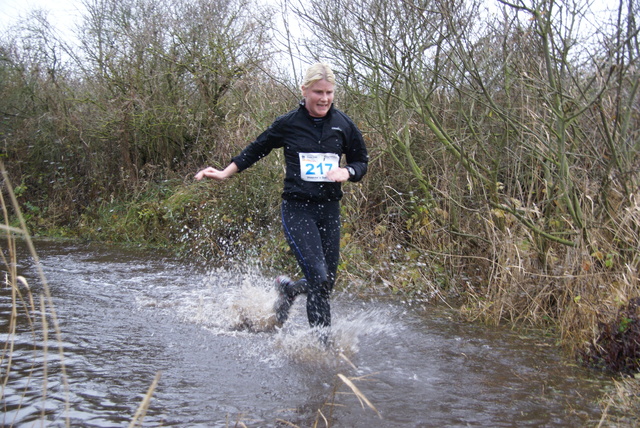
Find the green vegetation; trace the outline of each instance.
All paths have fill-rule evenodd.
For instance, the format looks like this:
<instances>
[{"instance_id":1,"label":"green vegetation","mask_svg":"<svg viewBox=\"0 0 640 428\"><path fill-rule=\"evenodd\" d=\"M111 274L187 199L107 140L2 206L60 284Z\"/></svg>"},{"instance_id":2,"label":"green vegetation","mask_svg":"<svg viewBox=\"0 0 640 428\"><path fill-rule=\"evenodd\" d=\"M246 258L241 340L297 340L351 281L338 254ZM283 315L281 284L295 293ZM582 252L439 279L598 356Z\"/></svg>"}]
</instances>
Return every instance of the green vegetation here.
<instances>
[{"instance_id":1,"label":"green vegetation","mask_svg":"<svg viewBox=\"0 0 640 428\"><path fill-rule=\"evenodd\" d=\"M223 166L277 116L296 106L299 54L306 64L318 59L332 63L340 81L337 104L358 122L371 150L371 171L361 184L345 186L342 280L363 291L405 294L413 303L459 298L463 315L475 321L553 328L568 351L598 366L609 366L603 331L637 341L637 313L618 318L639 297L640 239L640 148L638 2L621 0L612 11L593 17L587 2L556 0L499 1L496 15L481 12L484 2L449 0L432 1L334 0L283 3L309 30L299 41L276 36L275 10L243 0L218 2L143 0L90 0L79 28L80 45L74 48L58 38L40 14L0 39L0 154L16 187L16 195L32 232L155 245L210 262L256 258L268 269L291 268L277 218L283 168L278 152L226 183L193 183L192 174L205 165ZM288 52L295 75L282 70L282 51ZM625 371L638 372L638 355L625 359Z\"/></svg>"}]
</instances>

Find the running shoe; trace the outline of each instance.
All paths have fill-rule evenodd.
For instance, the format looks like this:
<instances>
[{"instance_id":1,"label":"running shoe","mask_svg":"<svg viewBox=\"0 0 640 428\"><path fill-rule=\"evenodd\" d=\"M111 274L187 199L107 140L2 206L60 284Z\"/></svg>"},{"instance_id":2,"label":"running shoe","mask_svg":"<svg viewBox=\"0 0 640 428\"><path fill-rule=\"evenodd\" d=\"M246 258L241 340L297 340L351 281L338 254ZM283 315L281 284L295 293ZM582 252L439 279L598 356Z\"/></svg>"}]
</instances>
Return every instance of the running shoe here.
<instances>
[{"instance_id":1,"label":"running shoe","mask_svg":"<svg viewBox=\"0 0 640 428\"><path fill-rule=\"evenodd\" d=\"M290 295L288 290L293 283L289 277L285 276L280 276L276 278L275 285L278 295L274 304L274 309L276 316L276 323L280 328L288 318L290 309L295 299L295 295Z\"/></svg>"}]
</instances>

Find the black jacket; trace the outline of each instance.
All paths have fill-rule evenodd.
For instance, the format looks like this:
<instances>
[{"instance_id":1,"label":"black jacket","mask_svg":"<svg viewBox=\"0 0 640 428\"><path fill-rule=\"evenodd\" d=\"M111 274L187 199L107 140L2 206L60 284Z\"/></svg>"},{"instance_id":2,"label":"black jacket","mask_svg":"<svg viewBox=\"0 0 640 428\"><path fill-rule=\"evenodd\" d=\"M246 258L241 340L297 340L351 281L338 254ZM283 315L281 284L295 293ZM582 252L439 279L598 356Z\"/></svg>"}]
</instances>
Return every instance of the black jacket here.
<instances>
[{"instance_id":1,"label":"black jacket","mask_svg":"<svg viewBox=\"0 0 640 428\"><path fill-rule=\"evenodd\" d=\"M366 173L368 165L368 155L361 132L348 116L332 106L325 118L319 122L310 116L302 101L300 107L277 118L270 127L261 134L238 155L233 159L239 170L243 171L268 154L274 149L283 147L286 165L286 173L284 184L283 199L303 201L324 202L340 200L342 196L341 183L331 182L311 182L302 180L299 153L335 153L346 161L345 166L350 166L355 173L349 180L355 182L360 180Z\"/></svg>"}]
</instances>

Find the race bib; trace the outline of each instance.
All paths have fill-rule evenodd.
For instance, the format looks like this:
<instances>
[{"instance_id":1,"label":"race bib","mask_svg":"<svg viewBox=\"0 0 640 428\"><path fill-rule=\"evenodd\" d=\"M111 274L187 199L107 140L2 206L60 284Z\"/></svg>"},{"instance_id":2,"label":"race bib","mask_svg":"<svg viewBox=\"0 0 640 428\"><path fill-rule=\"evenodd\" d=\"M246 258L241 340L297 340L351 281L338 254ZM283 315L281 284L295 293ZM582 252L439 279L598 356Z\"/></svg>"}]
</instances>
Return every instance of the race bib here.
<instances>
[{"instance_id":1,"label":"race bib","mask_svg":"<svg viewBox=\"0 0 640 428\"><path fill-rule=\"evenodd\" d=\"M329 182L333 181L326 178L326 174L332 169L338 168L340 159L339 155L332 153L299 153L301 173L301 177L304 181L317 182Z\"/></svg>"}]
</instances>

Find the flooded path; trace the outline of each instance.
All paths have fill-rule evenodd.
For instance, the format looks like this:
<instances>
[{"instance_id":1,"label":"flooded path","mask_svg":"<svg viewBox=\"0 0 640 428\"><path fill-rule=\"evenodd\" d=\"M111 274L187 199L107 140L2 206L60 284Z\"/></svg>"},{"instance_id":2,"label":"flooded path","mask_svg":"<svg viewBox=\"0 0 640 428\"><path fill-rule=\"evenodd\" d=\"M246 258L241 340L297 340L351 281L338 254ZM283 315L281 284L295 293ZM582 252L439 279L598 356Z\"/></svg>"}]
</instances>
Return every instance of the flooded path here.
<instances>
[{"instance_id":1,"label":"flooded path","mask_svg":"<svg viewBox=\"0 0 640 428\"><path fill-rule=\"evenodd\" d=\"M57 352L34 335L22 319L19 334L9 337L10 292L5 285L0 292L0 335L3 344L13 341L11 370L2 401L2 426L65 426L67 416L74 427L127 427L156 375L161 376L142 425L146 427L237 427L316 426L349 427L537 427L596 426L602 414L597 402L607 381L565 359L557 349L541 339L520 337L512 331L465 324L456 320L453 312L438 308L410 309L399 303L362 300L341 292L333 295L334 348L327 350L319 346L308 329L302 299L295 302L291 318L284 328L269 332L270 310L275 294L270 288L271 280L255 272L203 271L162 255L113 247L40 241L35 243L54 301L62 333L69 392L65 394ZM18 259L19 269L37 293L37 273L24 252ZM362 403L338 375L348 377L379 413Z\"/></svg>"}]
</instances>

